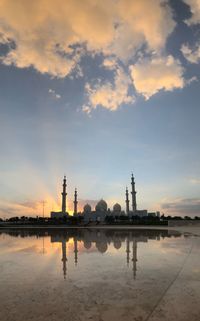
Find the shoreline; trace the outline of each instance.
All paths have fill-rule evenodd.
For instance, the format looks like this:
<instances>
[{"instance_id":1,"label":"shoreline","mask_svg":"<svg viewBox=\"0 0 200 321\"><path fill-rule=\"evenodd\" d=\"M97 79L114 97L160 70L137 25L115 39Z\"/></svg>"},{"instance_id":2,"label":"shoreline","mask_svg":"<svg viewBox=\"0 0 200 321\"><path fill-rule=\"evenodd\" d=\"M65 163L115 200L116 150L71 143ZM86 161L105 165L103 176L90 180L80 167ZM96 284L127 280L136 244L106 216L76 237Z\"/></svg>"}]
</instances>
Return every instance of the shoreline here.
<instances>
[{"instance_id":1,"label":"shoreline","mask_svg":"<svg viewBox=\"0 0 200 321\"><path fill-rule=\"evenodd\" d=\"M188 233L196 236L200 236L200 225L194 226L190 226L186 225L182 226L176 226L146 225L136 225L132 226L116 225L108 225L88 226L59 226L61 225L50 226L38 225L40 226L30 225L31 226L24 225L12 226L14 225L11 225L7 226L0 226L0 230L3 229L58 229L56 230L65 229L109 229L130 230L139 230L137 229L145 230L170 230L177 231L183 233Z\"/></svg>"}]
</instances>

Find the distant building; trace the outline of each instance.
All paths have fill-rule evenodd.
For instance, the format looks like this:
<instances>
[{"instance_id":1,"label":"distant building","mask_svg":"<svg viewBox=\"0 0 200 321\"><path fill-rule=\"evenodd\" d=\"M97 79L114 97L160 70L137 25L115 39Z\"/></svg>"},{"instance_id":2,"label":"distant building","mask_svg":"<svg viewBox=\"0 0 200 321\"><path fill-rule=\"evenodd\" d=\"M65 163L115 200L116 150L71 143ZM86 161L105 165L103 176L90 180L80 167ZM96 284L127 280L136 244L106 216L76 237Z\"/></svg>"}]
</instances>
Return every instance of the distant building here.
<instances>
[{"instance_id":1,"label":"distant building","mask_svg":"<svg viewBox=\"0 0 200 321\"><path fill-rule=\"evenodd\" d=\"M155 218L157 216L155 212L149 212L148 214L148 218L149 217Z\"/></svg>"},{"instance_id":2,"label":"distant building","mask_svg":"<svg viewBox=\"0 0 200 321\"><path fill-rule=\"evenodd\" d=\"M67 213L60 212L56 212L52 211L51 214L51 218L56 219L67 217Z\"/></svg>"}]
</instances>

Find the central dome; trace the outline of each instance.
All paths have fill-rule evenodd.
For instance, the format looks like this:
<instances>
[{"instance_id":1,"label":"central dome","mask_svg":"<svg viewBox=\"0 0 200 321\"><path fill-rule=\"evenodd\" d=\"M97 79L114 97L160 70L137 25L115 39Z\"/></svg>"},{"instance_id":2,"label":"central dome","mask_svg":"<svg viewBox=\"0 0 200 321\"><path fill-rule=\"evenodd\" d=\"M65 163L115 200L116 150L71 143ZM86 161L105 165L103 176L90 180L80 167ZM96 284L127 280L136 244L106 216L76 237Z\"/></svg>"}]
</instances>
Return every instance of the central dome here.
<instances>
[{"instance_id":1,"label":"central dome","mask_svg":"<svg viewBox=\"0 0 200 321\"><path fill-rule=\"evenodd\" d=\"M120 204L116 203L113 207L113 211L116 212L121 212L121 208Z\"/></svg>"},{"instance_id":2,"label":"central dome","mask_svg":"<svg viewBox=\"0 0 200 321\"><path fill-rule=\"evenodd\" d=\"M107 211L107 204L102 198L97 204L95 208L97 212L98 211Z\"/></svg>"}]
</instances>

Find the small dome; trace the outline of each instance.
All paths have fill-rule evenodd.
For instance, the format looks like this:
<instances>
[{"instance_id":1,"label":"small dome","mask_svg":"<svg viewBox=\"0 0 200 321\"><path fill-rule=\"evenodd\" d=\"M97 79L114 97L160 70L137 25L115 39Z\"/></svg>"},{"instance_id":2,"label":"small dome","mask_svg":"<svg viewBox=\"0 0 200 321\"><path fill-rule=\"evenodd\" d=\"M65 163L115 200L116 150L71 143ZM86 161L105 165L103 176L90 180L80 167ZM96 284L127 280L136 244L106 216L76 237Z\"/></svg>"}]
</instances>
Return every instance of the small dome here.
<instances>
[{"instance_id":1,"label":"small dome","mask_svg":"<svg viewBox=\"0 0 200 321\"><path fill-rule=\"evenodd\" d=\"M113 211L116 212L121 212L121 205L117 203L113 206Z\"/></svg>"},{"instance_id":2,"label":"small dome","mask_svg":"<svg viewBox=\"0 0 200 321\"><path fill-rule=\"evenodd\" d=\"M96 247L101 254L102 252L102 254L106 252L108 248L108 246L106 242L96 242Z\"/></svg>"},{"instance_id":3,"label":"small dome","mask_svg":"<svg viewBox=\"0 0 200 321\"><path fill-rule=\"evenodd\" d=\"M89 212L87 213L91 212L91 206L88 204L87 203L84 207L84 212Z\"/></svg>"},{"instance_id":4,"label":"small dome","mask_svg":"<svg viewBox=\"0 0 200 321\"><path fill-rule=\"evenodd\" d=\"M84 241L84 246L86 249L90 249L92 245L91 241Z\"/></svg>"},{"instance_id":5,"label":"small dome","mask_svg":"<svg viewBox=\"0 0 200 321\"><path fill-rule=\"evenodd\" d=\"M117 250L121 248L121 241L119 240L114 240L114 246L116 250L117 248Z\"/></svg>"},{"instance_id":6,"label":"small dome","mask_svg":"<svg viewBox=\"0 0 200 321\"><path fill-rule=\"evenodd\" d=\"M97 204L95 208L97 212L98 211L107 211L107 204L102 198Z\"/></svg>"}]
</instances>

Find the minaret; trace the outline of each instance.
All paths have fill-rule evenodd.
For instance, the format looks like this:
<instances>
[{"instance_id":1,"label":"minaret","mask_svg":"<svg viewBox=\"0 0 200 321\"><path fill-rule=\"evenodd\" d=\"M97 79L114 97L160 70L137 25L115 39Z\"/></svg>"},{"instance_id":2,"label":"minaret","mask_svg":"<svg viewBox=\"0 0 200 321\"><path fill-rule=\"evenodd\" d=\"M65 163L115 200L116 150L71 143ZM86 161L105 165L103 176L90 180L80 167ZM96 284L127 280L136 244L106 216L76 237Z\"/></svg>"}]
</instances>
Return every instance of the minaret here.
<instances>
[{"instance_id":1,"label":"minaret","mask_svg":"<svg viewBox=\"0 0 200 321\"><path fill-rule=\"evenodd\" d=\"M66 176L64 176L63 183L63 192L61 193L62 197L62 213L66 213L66 195L67 197L66 189L66 185L67 187L66 182Z\"/></svg>"},{"instance_id":2,"label":"minaret","mask_svg":"<svg viewBox=\"0 0 200 321\"><path fill-rule=\"evenodd\" d=\"M78 203L77 198L77 190L75 187L74 200L74 216L78 215L77 214L77 207Z\"/></svg>"},{"instance_id":3,"label":"minaret","mask_svg":"<svg viewBox=\"0 0 200 321\"><path fill-rule=\"evenodd\" d=\"M137 208L136 199L136 195L135 186L134 177L132 173L131 180L132 192L131 190L132 198L132 211L135 212L136 212Z\"/></svg>"},{"instance_id":4,"label":"minaret","mask_svg":"<svg viewBox=\"0 0 200 321\"><path fill-rule=\"evenodd\" d=\"M128 189L126 186L126 214L129 215L129 196Z\"/></svg>"},{"instance_id":5,"label":"minaret","mask_svg":"<svg viewBox=\"0 0 200 321\"><path fill-rule=\"evenodd\" d=\"M63 267L63 271L64 279L66 279L67 269L67 263L66 265L67 261L66 248L66 241L64 240L62 240L62 257Z\"/></svg>"}]
</instances>

